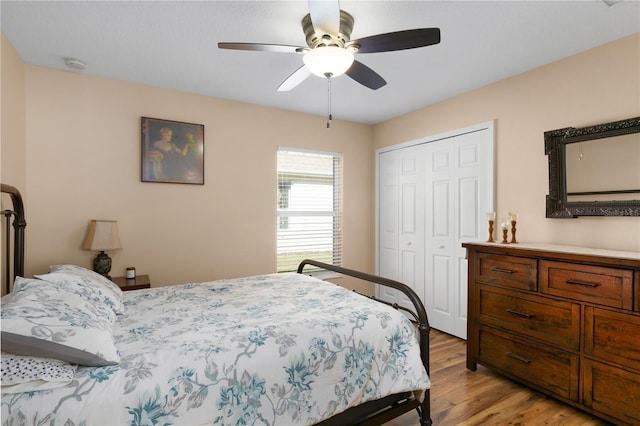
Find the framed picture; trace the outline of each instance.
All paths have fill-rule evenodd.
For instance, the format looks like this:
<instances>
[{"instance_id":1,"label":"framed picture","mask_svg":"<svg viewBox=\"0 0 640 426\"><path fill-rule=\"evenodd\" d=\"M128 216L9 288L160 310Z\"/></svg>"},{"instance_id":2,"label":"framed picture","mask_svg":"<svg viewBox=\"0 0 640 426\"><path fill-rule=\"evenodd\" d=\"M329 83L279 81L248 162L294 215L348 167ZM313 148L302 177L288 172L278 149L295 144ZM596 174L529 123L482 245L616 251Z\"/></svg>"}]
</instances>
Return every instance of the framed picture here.
<instances>
[{"instance_id":1,"label":"framed picture","mask_svg":"<svg viewBox=\"0 0 640 426\"><path fill-rule=\"evenodd\" d=\"M204 125L143 117L141 122L142 136L142 182L153 182L195 184L204 185Z\"/></svg>"}]
</instances>

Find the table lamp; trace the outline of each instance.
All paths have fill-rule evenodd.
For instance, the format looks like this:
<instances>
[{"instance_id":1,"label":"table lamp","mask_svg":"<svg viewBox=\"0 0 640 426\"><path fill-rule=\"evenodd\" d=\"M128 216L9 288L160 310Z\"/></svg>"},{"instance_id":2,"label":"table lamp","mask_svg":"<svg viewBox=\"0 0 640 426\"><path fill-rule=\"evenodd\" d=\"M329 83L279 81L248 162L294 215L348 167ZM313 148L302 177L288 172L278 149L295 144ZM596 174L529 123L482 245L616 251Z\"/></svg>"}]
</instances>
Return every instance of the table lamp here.
<instances>
[{"instance_id":1,"label":"table lamp","mask_svg":"<svg viewBox=\"0 0 640 426\"><path fill-rule=\"evenodd\" d=\"M117 221L113 220L91 220L86 238L83 245L83 250L100 251L93 261L93 270L98 273L110 279L109 273L112 265L112 259L104 252L110 250L117 250L122 249L118 232Z\"/></svg>"}]
</instances>

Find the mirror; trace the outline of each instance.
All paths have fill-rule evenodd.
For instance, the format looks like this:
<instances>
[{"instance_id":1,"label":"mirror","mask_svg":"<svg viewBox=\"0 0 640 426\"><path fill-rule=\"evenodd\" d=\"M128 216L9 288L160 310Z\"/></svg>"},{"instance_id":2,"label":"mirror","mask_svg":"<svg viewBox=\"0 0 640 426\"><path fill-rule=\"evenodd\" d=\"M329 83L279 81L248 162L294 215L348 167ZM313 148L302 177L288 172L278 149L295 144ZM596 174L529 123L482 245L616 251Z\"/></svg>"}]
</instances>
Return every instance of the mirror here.
<instances>
[{"instance_id":1,"label":"mirror","mask_svg":"<svg viewBox=\"0 0 640 426\"><path fill-rule=\"evenodd\" d=\"M640 117L635 118L581 128L565 128L544 132L545 151L548 156L549 168L549 192L546 203L546 218L571 218L579 216L640 216Z\"/></svg>"}]
</instances>

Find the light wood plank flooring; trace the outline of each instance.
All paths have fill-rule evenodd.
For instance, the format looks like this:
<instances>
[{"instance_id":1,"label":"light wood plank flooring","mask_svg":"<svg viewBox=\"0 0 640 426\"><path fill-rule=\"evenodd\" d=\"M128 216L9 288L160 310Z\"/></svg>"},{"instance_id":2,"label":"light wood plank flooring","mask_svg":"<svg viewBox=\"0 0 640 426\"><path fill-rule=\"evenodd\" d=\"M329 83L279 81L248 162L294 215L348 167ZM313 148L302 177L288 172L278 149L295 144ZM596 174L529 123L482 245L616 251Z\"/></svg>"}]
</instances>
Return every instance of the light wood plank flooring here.
<instances>
[{"instance_id":1,"label":"light wood plank flooring","mask_svg":"<svg viewBox=\"0 0 640 426\"><path fill-rule=\"evenodd\" d=\"M435 426L470 425L514 425L603 426L609 424L577 409L541 394L497 374L479 365L475 372L466 369L466 341L432 329L431 336L430 366L431 372L431 417ZM412 411L390 422L386 426L412 426L419 425L416 413Z\"/></svg>"}]
</instances>

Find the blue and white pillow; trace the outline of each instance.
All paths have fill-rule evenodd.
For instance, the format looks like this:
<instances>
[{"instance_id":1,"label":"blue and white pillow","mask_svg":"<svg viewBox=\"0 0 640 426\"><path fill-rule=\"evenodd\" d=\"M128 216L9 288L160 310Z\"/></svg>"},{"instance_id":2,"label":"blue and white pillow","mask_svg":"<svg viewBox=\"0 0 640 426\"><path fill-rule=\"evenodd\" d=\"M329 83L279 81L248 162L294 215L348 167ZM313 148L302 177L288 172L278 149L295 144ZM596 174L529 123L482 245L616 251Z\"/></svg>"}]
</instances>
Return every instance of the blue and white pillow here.
<instances>
[{"instance_id":1,"label":"blue and white pillow","mask_svg":"<svg viewBox=\"0 0 640 426\"><path fill-rule=\"evenodd\" d=\"M7 298L2 299L1 317L2 321L1 340L2 351L15 354L57 359L74 364L93 366L113 365L119 362L120 358L114 343L112 333L116 315L110 307L103 303L97 303L67 289L65 285L40 280L17 277L14 286L14 292Z\"/></svg>"},{"instance_id":2,"label":"blue and white pillow","mask_svg":"<svg viewBox=\"0 0 640 426\"><path fill-rule=\"evenodd\" d=\"M117 315L124 313L124 306L120 287L105 277L95 272L76 265L54 265L50 267L50 273L46 274L36 275L34 277L47 281L65 285L71 291L82 295L96 302L105 303L111 307Z\"/></svg>"}]
</instances>

